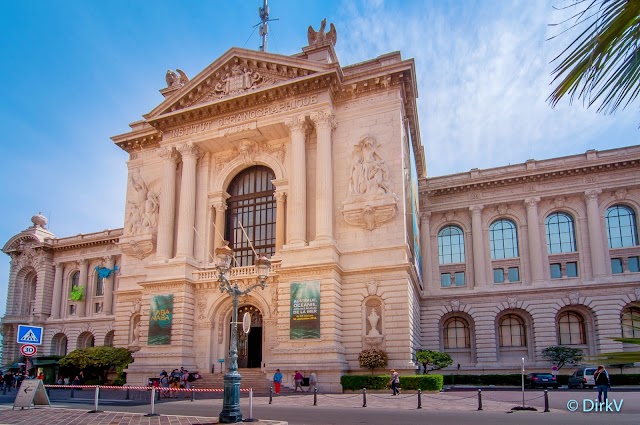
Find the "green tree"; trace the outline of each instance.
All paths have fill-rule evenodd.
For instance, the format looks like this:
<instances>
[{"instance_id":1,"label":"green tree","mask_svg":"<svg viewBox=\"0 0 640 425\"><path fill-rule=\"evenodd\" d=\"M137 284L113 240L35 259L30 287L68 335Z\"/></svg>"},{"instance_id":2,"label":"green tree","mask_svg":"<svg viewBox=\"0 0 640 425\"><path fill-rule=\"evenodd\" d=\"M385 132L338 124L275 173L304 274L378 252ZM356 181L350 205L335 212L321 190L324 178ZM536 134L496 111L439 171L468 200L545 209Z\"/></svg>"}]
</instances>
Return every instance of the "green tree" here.
<instances>
[{"instance_id":1,"label":"green tree","mask_svg":"<svg viewBox=\"0 0 640 425\"><path fill-rule=\"evenodd\" d=\"M387 366L388 362L388 357L385 351L378 349L368 349L361 351L358 358L360 367L365 368L371 369L372 376L375 368L383 368Z\"/></svg>"},{"instance_id":2,"label":"green tree","mask_svg":"<svg viewBox=\"0 0 640 425\"><path fill-rule=\"evenodd\" d=\"M431 370L437 370L446 367L450 366L453 362L453 360L449 354L437 351L429 350L416 350L416 356L417 360L424 366L424 373L427 374Z\"/></svg>"},{"instance_id":3,"label":"green tree","mask_svg":"<svg viewBox=\"0 0 640 425\"><path fill-rule=\"evenodd\" d=\"M570 95L570 103L576 97L581 100L589 107L599 102L597 112L614 113L621 104L623 109L630 103L635 100L640 92L640 0L580 0L560 9L572 9L576 11L566 22L573 21L568 31L578 31L579 35L553 60L558 66L551 72L554 77L552 84L557 84L548 99L553 108L566 95Z\"/></svg>"},{"instance_id":4,"label":"green tree","mask_svg":"<svg viewBox=\"0 0 640 425\"><path fill-rule=\"evenodd\" d=\"M107 346L100 346L75 350L68 354L60 360L60 366L69 372L75 374L82 370L86 379L98 378L101 383L106 383L108 374L113 368L118 375L121 375L123 371L133 360L130 351L124 348L118 348Z\"/></svg>"},{"instance_id":5,"label":"green tree","mask_svg":"<svg viewBox=\"0 0 640 425\"><path fill-rule=\"evenodd\" d=\"M546 348L542 352L542 356L551 363L557 366L559 371L564 365L572 365L579 364L585 355L581 349L561 346L551 346Z\"/></svg>"}]
</instances>

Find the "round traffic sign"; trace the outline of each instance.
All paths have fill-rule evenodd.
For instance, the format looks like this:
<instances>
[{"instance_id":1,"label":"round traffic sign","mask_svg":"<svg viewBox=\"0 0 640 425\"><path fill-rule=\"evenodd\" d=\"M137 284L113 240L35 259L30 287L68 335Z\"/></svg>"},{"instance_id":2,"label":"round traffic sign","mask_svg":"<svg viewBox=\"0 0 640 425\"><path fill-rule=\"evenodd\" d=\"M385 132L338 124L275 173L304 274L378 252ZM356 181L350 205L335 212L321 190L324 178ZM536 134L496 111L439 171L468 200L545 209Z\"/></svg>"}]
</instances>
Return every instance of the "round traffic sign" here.
<instances>
[{"instance_id":1,"label":"round traffic sign","mask_svg":"<svg viewBox=\"0 0 640 425\"><path fill-rule=\"evenodd\" d=\"M35 355L37 351L37 347L35 345L29 344L25 344L21 346L20 350L23 355L27 356L31 356Z\"/></svg>"}]
</instances>

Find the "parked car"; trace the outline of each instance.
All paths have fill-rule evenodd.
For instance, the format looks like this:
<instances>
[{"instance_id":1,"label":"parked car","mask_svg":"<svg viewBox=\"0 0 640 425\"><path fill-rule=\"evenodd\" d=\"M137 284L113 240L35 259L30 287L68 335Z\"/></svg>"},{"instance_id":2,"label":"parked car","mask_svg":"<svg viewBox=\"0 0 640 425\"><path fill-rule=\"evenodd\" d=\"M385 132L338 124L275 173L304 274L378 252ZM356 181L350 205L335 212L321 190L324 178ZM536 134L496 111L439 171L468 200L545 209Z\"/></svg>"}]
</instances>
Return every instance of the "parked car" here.
<instances>
[{"instance_id":1,"label":"parked car","mask_svg":"<svg viewBox=\"0 0 640 425\"><path fill-rule=\"evenodd\" d=\"M568 382L568 388L593 388L595 385L594 375L598 367L592 366L585 366L577 370L569 377Z\"/></svg>"},{"instance_id":2,"label":"parked car","mask_svg":"<svg viewBox=\"0 0 640 425\"><path fill-rule=\"evenodd\" d=\"M556 377L551 374L547 373L531 373L525 376L525 386L532 389L537 388L545 388L552 387L556 389L559 387Z\"/></svg>"}]
</instances>

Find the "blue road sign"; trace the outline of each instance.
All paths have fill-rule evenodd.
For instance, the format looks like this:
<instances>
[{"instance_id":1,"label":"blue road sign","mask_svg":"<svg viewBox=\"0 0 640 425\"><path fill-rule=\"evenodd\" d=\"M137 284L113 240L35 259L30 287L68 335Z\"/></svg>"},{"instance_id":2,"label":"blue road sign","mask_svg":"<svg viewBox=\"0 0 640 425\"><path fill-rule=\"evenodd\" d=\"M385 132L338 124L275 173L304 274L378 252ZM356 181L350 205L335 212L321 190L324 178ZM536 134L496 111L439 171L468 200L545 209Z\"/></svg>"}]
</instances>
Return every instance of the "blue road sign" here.
<instances>
[{"instance_id":1,"label":"blue road sign","mask_svg":"<svg viewBox=\"0 0 640 425\"><path fill-rule=\"evenodd\" d=\"M42 340L43 328L34 326L22 325L18 325L17 340L17 344L25 344L42 345Z\"/></svg>"}]
</instances>

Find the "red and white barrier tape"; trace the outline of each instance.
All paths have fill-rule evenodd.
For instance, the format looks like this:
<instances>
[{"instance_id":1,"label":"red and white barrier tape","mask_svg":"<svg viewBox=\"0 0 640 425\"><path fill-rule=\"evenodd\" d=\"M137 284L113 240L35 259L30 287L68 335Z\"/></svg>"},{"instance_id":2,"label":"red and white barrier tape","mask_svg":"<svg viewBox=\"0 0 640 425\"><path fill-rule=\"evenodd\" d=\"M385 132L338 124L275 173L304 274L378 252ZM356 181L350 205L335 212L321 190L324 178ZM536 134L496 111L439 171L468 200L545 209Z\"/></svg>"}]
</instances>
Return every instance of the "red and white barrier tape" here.
<instances>
[{"instance_id":1,"label":"red and white barrier tape","mask_svg":"<svg viewBox=\"0 0 640 425\"><path fill-rule=\"evenodd\" d=\"M183 388L156 387L156 391L173 392L223 392L225 389L213 388L193 388L189 389ZM100 389L137 390L150 390L155 387L150 386L99 386ZM77 389L88 388L95 389L97 385L61 385L45 384L45 388L72 389ZM242 392L249 392L251 389L244 388L239 390Z\"/></svg>"}]
</instances>

